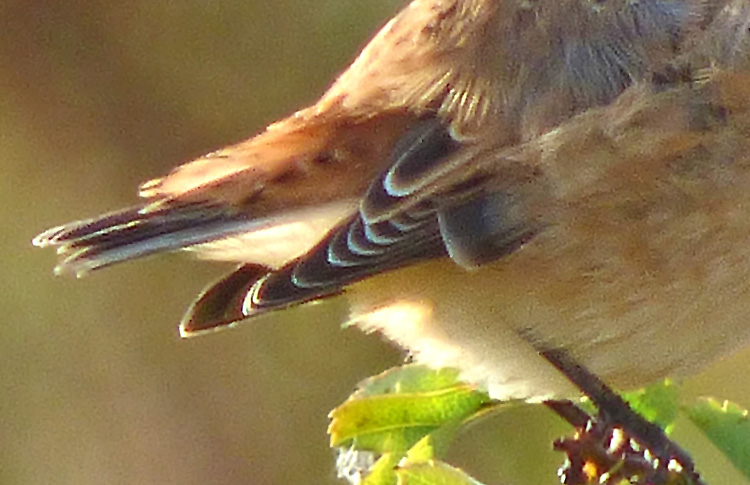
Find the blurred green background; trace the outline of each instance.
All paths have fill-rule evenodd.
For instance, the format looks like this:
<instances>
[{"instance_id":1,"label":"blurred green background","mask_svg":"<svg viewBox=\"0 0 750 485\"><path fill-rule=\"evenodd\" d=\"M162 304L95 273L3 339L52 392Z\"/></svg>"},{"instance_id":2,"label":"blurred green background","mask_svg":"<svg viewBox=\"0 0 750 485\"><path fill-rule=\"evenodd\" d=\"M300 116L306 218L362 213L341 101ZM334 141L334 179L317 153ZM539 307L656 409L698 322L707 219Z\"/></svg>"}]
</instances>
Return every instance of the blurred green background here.
<instances>
[{"instance_id":1,"label":"blurred green background","mask_svg":"<svg viewBox=\"0 0 750 485\"><path fill-rule=\"evenodd\" d=\"M314 100L370 36L403 3L397 0L153 1L104 2L3 0L0 4L0 241L3 257L0 304L5 316L0 341L0 476L1 484L124 484L139 483L226 484L335 483L332 452L327 448L326 414L350 393L358 380L402 361L403 355L378 337L338 328L346 310L341 301L289 312L283 322L247 324L236 330L190 340L179 340L175 325L197 291L229 268L176 255L127 264L79 280L52 277L53 253L33 249L28 242L37 233L53 225L133 204L137 184L203 153L256 133L266 124ZM487 420L458 440L450 460L488 483L556 483L555 470L562 457L550 452L549 440L567 430L543 409L525 408ZM720 363L687 384L688 395L711 394L750 406L749 351Z\"/></svg>"}]
</instances>

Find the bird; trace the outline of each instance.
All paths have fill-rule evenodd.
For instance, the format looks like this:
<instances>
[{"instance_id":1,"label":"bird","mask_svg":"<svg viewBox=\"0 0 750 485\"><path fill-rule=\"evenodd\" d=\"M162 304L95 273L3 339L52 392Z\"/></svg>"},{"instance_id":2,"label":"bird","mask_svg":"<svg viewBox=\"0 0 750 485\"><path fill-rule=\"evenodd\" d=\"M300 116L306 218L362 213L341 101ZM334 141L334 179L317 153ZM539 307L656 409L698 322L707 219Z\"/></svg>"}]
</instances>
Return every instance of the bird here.
<instances>
[{"instance_id":1,"label":"bird","mask_svg":"<svg viewBox=\"0 0 750 485\"><path fill-rule=\"evenodd\" d=\"M237 262L238 268L203 291L180 322L181 336L198 335L339 295L349 303L349 324L381 334L403 348L413 360L436 368L453 367L496 399L548 400L575 396L578 389L539 355L542 349L562 350L616 390L635 389L668 377L687 376L750 343L750 254L746 249L750 228L750 0L413 0L381 29L318 101L246 140L215 151L140 186L141 203L122 210L52 228L33 239L35 246L55 246L61 257L56 272L80 276L114 264L157 253L187 249L202 258Z\"/></svg>"}]
</instances>

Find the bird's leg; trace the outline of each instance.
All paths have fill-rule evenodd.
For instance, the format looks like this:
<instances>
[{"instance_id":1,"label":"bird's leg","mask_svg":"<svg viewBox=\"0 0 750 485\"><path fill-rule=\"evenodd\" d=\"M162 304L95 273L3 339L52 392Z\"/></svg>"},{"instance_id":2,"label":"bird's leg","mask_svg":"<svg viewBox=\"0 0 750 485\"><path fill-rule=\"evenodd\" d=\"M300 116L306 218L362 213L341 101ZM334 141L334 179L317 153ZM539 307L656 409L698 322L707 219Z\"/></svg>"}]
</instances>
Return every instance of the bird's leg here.
<instances>
[{"instance_id":1,"label":"bird's leg","mask_svg":"<svg viewBox=\"0 0 750 485\"><path fill-rule=\"evenodd\" d=\"M569 484L584 483L585 466L591 466L589 473L605 473L622 477L637 475L646 478L645 483L667 483L671 474L678 473L699 485L703 484L689 454L668 438L662 429L639 415L618 395L611 390L602 380L577 362L566 351L558 349L545 349L539 353L559 370L586 395L598 409L597 417L592 417L571 401L547 401L546 405L578 430L575 439L557 440L555 448L566 453L570 462L563 481Z\"/></svg>"}]
</instances>

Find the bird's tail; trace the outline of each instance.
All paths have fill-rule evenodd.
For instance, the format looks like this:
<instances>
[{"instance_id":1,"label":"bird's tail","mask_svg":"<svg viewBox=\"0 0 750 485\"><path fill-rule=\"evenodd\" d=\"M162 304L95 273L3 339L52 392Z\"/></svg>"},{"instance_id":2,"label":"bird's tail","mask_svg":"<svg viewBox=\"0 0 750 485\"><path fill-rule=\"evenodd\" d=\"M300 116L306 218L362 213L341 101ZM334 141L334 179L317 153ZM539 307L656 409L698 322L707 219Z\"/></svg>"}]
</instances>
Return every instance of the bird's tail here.
<instances>
[{"instance_id":1,"label":"bird's tail","mask_svg":"<svg viewBox=\"0 0 750 485\"><path fill-rule=\"evenodd\" d=\"M33 239L36 246L57 246L62 258L55 272L82 275L92 270L155 253L185 248L195 248L212 258L277 266L285 263L311 247L342 219L355 209L356 201L365 191L369 181L386 163L395 138L406 122L400 114L372 119L354 119L318 111L310 108L272 125L263 133L247 141L222 149L179 167L163 177L146 183L141 187L142 205L52 228ZM238 241L231 240L258 233L264 236ZM246 251L238 256L237 248L245 246ZM282 226L284 231L271 231Z\"/></svg>"}]
</instances>

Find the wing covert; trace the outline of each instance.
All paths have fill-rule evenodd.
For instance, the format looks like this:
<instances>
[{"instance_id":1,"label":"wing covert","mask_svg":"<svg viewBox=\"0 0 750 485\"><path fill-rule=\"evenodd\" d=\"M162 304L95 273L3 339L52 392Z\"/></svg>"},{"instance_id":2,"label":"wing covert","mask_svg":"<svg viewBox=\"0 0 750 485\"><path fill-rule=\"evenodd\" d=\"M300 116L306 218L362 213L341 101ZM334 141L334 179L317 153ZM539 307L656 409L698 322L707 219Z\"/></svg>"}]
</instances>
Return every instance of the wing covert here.
<instances>
[{"instance_id":1,"label":"wing covert","mask_svg":"<svg viewBox=\"0 0 750 485\"><path fill-rule=\"evenodd\" d=\"M311 251L276 271L270 272L254 285L245 302L243 312L248 316L270 308L282 307L339 293L347 285L380 273L425 260L449 256L458 264L470 269L495 260L514 251L531 239L538 229L536 225L524 223L522 198L507 188L513 186L512 181L504 184L494 183L490 176L475 176L464 181L440 184L458 160L465 161L465 143L454 138L448 125L436 119L427 119L419 123L395 145L389 166L375 178L362 199L359 211L334 229ZM469 146L467 152L475 153L474 147Z\"/></svg>"}]
</instances>

